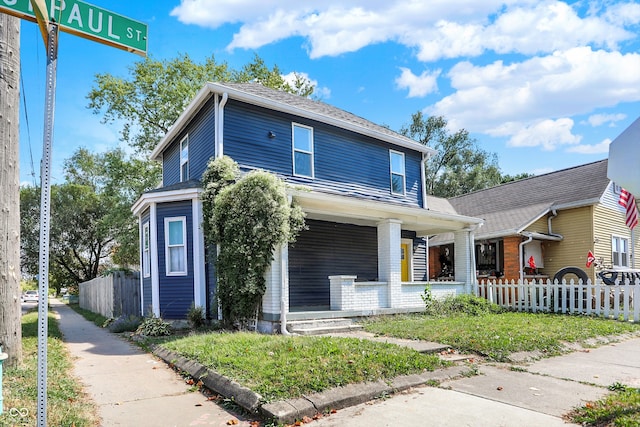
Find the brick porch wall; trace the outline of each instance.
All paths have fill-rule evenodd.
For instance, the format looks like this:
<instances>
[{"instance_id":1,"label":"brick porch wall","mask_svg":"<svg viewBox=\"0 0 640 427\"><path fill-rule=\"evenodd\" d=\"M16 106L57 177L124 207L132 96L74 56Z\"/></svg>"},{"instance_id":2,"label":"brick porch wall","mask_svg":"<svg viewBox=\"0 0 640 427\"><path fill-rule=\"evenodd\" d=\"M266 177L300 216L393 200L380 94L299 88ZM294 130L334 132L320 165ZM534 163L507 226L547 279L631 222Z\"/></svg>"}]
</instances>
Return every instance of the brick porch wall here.
<instances>
[{"instance_id":1,"label":"brick porch wall","mask_svg":"<svg viewBox=\"0 0 640 427\"><path fill-rule=\"evenodd\" d=\"M505 237L503 241L504 249L504 273L503 280L519 280L520 268L520 261L519 246L522 241L521 236L513 236L509 237Z\"/></svg>"}]
</instances>

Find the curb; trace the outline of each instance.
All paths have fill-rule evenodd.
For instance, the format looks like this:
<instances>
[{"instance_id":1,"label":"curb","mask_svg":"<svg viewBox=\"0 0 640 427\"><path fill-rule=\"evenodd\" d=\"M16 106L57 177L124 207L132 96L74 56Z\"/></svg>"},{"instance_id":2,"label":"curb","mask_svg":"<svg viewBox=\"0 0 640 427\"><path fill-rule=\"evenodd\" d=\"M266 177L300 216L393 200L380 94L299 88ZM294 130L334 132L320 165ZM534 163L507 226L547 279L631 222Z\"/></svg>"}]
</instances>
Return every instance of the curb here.
<instances>
[{"instance_id":1,"label":"curb","mask_svg":"<svg viewBox=\"0 0 640 427\"><path fill-rule=\"evenodd\" d=\"M317 414L333 410L337 410L356 405L387 395L399 392L434 381L442 381L454 379L461 376L466 367L455 366L430 372L401 376L395 378L388 382L380 381L352 384L292 399L262 404L262 396L243 386L207 368L199 363L185 358L171 351L156 345L152 349L153 353L166 362L202 381L207 388L227 398L231 398L236 403L251 413L260 413L266 418L285 424L292 423L306 416L311 417Z\"/></svg>"}]
</instances>

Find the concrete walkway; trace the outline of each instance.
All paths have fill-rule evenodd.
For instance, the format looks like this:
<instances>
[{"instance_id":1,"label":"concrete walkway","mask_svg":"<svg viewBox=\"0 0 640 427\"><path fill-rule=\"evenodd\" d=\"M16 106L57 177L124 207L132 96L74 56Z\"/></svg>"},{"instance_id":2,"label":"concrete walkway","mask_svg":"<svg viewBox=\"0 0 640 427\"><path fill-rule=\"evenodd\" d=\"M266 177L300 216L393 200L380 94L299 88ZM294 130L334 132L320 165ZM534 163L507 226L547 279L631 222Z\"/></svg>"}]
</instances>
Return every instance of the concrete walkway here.
<instances>
[{"instance_id":1,"label":"concrete walkway","mask_svg":"<svg viewBox=\"0 0 640 427\"><path fill-rule=\"evenodd\" d=\"M605 396L609 385L617 383L640 387L640 338L629 338L621 342L519 365L514 369L508 364L477 364L478 374L451 379L445 375L439 387L418 387L381 399L343 409L310 424L316 427L339 427L418 425L459 426L567 426L562 416L574 408ZM198 392L190 392L184 381L162 361L86 320L65 305L52 299L51 306L59 314L60 327L71 354L76 358L74 372L86 385L85 389L97 404L103 426L224 426L238 419L238 425L248 426L249 422L225 410ZM436 344L409 342L412 347L431 348ZM362 333L358 338L371 339ZM400 346L404 340L394 340Z\"/></svg>"},{"instance_id":2,"label":"concrete walkway","mask_svg":"<svg viewBox=\"0 0 640 427\"><path fill-rule=\"evenodd\" d=\"M630 338L618 343L609 344L595 349L578 351L562 356L544 359L527 364L517 365L516 370L505 364L482 364L478 366L478 375L445 381L438 388L422 387L384 399L342 410L319 421L315 427L351 427L362 426L381 427L403 425L471 426L478 427L512 426L527 427L572 425L563 420L562 416L589 401L598 400L608 393L607 387L615 383L636 387L640 386L640 338Z\"/></svg>"},{"instance_id":3,"label":"concrete walkway","mask_svg":"<svg viewBox=\"0 0 640 427\"><path fill-rule=\"evenodd\" d=\"M170 427L175 426L227 426L231 420L238 420L238 426L249 426L249 422L232 413L225 410L199 392L190 391L186 382L162 361L90 322L57 300L50 300L51 306L57 314L64 340L74 360L74 374L84 383L86 391L97 405L102 426Z\"/></svg>"}]
</instances>

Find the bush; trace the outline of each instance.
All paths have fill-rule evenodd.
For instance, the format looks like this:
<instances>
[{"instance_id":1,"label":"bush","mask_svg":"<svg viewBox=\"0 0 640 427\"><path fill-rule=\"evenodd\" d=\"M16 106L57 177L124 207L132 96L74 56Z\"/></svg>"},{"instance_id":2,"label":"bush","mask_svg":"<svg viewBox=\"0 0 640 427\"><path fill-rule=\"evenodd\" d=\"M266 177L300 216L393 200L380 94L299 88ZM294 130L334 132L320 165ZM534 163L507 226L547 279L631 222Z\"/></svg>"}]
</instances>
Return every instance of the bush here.
<instances>
[{"instance_id":1,"label":"bush","mask_svg":"<svg viewBox=\"0 0 640 427\"><path fill-rule=\"evenodd\" d=\"M167 336L172 334L173 330L172 325L158 317L153 316L145 318L135 332L142 335L153 337L162 336Z\"/></svg>"},{"instance_id":2,"label":"bush","mask_svg":"<svg viewBox=\"0 0 640 427\"><path fill-rule=\"evenodd\" d=\"M142 321L139 317L132 315L123 315L115 319L110 319L105 322L105 327L107 327L109 331L114 333L129 332L135 332L140 325Z\"/></svg>"},{"instance_id":3,"label":"bush","mask_svg":"<svg viewBox=\"0 0 640 427\"><path fill-rule=\"evenodd\" d=\"M187 314L187 319L191 327L196 329L202 327L205 322L205 316L204 307L200 306L196 306L193 302Z\"/></svg>"},{"instance_id":4,"label":"bush","mask_svg":"<svg viewBox=\"0 0 640 427\"><path fill-rule=\"evenodd\" d=\"M428 299L423 296L426 308L425 313L432 316L443 316L461 314L471 316L478 316L486 314L504 312L503 308L495 304L491 303L486 299L472 295L465 295L451 296L441 300L434 298L425 289L425 295L429 295Z\"/></svg>"}]
</instances>

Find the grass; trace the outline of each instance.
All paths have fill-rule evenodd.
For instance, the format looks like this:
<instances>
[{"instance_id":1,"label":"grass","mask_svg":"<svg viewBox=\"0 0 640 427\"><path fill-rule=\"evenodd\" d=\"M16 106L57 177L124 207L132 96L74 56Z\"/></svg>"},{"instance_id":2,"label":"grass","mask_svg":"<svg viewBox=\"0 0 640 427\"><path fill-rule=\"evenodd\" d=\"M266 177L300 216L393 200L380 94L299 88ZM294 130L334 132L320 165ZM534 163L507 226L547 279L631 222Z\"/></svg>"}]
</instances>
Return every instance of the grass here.
<instances>
[{"instance_id":1,"label":"grass","mask_svg":"<svg viewBox=\"0 0 640 427\"><path fill-rule=\"evenodd\" d=\"M619 384L615 384L609 388L614 392L596 402L591 402L569 414L569 418L572 422L587 426L634 427L640 425L640 389L627 387Z\"/></svg>"},{"instance_id":2,"label":"grass","mask_svg":"<svg viewBox=\"0 0 640 427\"><path fill-rule=\"evenodd\" d=\"M165 342L163 346L183 356L197 361L221 374L231 378L258 393L267 401L298 397L303 394L322 391L337 386L381 379L389 380L399 375L430 371L447 365L434 355L427 355L394 345L350 338L314 337L267 335L252 333L209 333L190 336Z\"/></svg>"},{"instance_id":3,"label":"grass","mask_svg":"<svg viewBox=\"0 0 640 427\"><path fill-rule=\"evenodd\" d=\"M475 316L471 315L451 315L444 317L420 315L409 315L371 319L364 324L366 330L377 334L403 338L438 342L449 345L463 352L470 352L480 354L497 361L508 361L510 353L526 351L537 351L549 356L561 354L566 351L565 342L582 343L589 339L598 337L640 332L640 325L626 322L615 321L592 317L556 314L504 312L505 313L486 313Z\"/></svg>"},{"instance_id":4,"label":"grass","mask_svg":"<svg viewBox=\"0 0 640 427\"><path fill-rule=\"evenodd\" d=\"M85 309L80 308L79 304L73 303L75 304L68 304L68 306L81 315L87 320L93 322L97 327L102 327L108 319L104 316L98 313L95 313Z\"/></svg>"},{"instance_id":5,"label":"grass","mask_svg":"<svg viewBox=\"0 0 640 427\"><path fill-rule=\"evenodd\" d=\"M72 362L61 338L57 323L50 314L48 320L49 337L47 347L47 423L52 426L73 426L78 427L99 425L95 407L86 397L78 380L70 375ZM0 417L0 426L35 426L37 417L37 350L38 312L29 312L22 317L23 353L23 363L20 367L4 369L3 382L4 412Z\"/></svg>"}]
</instances>

